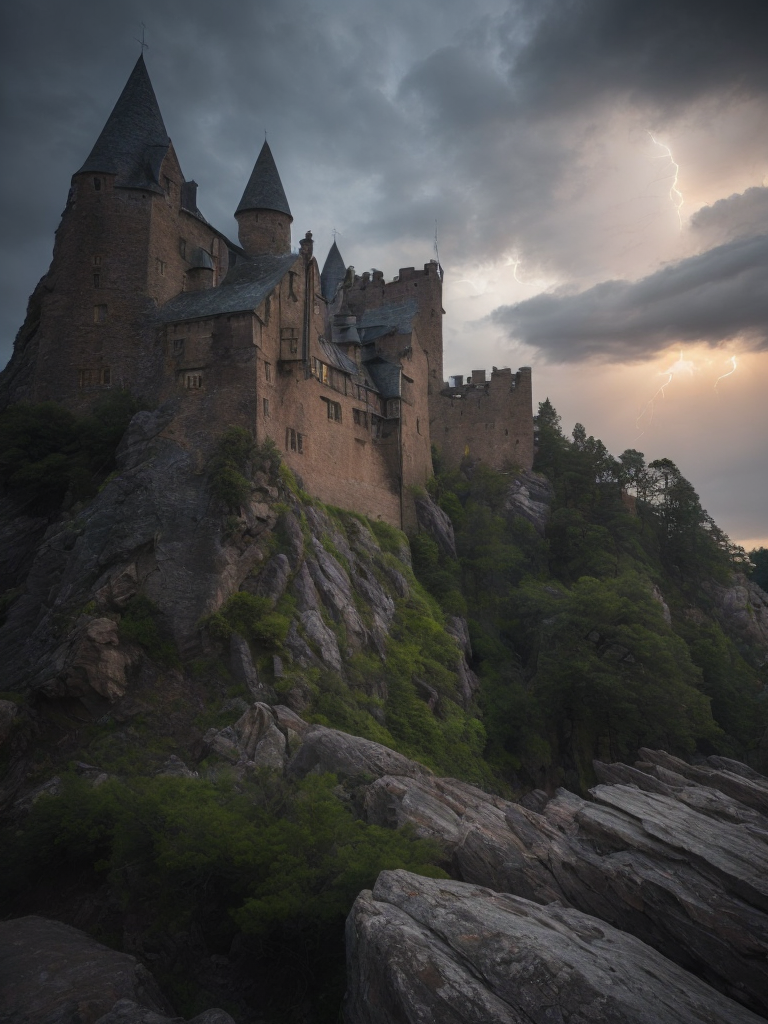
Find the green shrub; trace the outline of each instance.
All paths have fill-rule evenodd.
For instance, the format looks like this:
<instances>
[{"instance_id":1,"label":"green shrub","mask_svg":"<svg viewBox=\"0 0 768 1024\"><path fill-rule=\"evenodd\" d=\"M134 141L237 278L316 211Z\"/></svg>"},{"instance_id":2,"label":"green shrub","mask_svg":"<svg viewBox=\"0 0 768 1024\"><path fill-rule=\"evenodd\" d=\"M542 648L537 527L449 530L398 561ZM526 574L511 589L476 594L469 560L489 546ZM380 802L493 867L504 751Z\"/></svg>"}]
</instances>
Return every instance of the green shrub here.
<instances>
[{"instance_id":1,"label":"green shrub","mask_svg":"<svg viewBox=\"0 0 768 1024\"><path fill-rule=\"evenodd\" d=\"M246 474L256 454L256 448L251 434L245 429L233 426L224 431L218 441L209 469L210 489L214 497L225 505L230 512L236 512L251 494L251 483Z\"/></svg>"},{"instance_id":2,"label":"green shrub","mask_svg":"<svg viewBox=\"0 0 768 1024\"><path fill-rule=\"evenodd\" d=\"M219 610L201 623L208 630L212 639L218 642L227 642L233 632L252 642L270 648L280 649L290 628L290 620L287 616L274 611L269 600L252 594L246 591L239 591L230 597Z\"/></svg>"},{"instance_id":3,"label":"green shrub","mask_svg":"<svg viewBox=\"0 0 768 1024\"><path fill-rule=\"evenodd\" d=\"M122 615L118 628L121 638L138 644L144 648L151 659L164 667L177 667L180 663L179 653L170 631L161 618L159 610L149 599L142 595L138 595L130 601Z\"/></svg>"}]
</instances>

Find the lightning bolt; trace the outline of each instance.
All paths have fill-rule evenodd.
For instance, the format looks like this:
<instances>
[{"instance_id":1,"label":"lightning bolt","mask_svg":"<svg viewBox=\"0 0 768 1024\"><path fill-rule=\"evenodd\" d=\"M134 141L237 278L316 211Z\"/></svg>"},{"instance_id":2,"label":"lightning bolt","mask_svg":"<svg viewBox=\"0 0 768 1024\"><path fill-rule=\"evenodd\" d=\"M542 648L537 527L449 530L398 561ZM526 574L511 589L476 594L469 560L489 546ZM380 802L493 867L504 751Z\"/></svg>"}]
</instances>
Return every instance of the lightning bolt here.
<instances>
[{"instance_id":1,"label":"lightning bolt","mask_svg":"<svg viewBox=\"0 0 768 1024\"><path fill-rule=\"evenodd\" d=\"M726 373L719 376L716 380L714 385L714 389L717 390L719 381L733 374L737 367L737 362L735 356L731 356L730 360L732 367L732 369Z\"/></svg>"},{"instance_id":2,"label":"lightning bolt","mask_svg":"<svg viewBox=\"0 0 768 1024\"><path fill-rule=\"evenodd\" d=\"M680 231L682 231L682 218L680 210L684 202L683 193L678 189L679 175L679 165L674 159L670 148L666 145L658 141L650 130L646 130L654 145L664 150L665 154L672 165L674 177L669 193L669 197L673 205L677 215L679 223Z\"/></svg>"},{"instance_id":3,"label":"lightning bolt","mask_svg":"<svg viewBox=\"0 0 768 1024\"><path fill-rule=\"evenodd\" d=\"M521 258L517 253L507 258L506 266L511 266L513 270L513 276L518 283L523 284L524 282L518 277L517 269L521 264L523 262Z\"/></svg>"},{"instance_id":4,"label":"lightning bolt","mask_svg":"<svg viewBox=\"0 0 768 1024\"><path fill-rule=\"evenodd\" d=\"M678 360L661 374L667 377L641 411L636 420L635 428L641 431L634 440L637 441L644 434L646 429L650 427L654 416L656 400L660 397L665 398L665 390L670 384L675 376L684 373L691 375L695 369L692 361L683 359L683 352L681 348ZM641 430L641 422L644 416L650 408L650 415L645 426Z\"/></svg>"}]
</instances>

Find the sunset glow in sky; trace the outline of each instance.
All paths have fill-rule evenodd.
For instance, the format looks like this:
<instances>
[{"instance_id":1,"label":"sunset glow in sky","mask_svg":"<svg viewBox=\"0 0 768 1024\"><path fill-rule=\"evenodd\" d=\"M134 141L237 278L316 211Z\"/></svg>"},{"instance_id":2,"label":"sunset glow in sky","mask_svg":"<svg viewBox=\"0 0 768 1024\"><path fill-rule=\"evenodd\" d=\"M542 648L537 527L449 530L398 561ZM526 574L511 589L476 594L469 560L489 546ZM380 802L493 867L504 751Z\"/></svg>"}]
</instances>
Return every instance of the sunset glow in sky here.
<instances>
[{"instance_id":1,"label":"sunset glow in sky","mask_svg":"<svg viewBox=\"0 0 768 1024\"><path fill-rule=\"evenodd\" d=\"M137 59L142 20L146 22L149 73L185 175L199 183L198 206L211 222L236 239L233 214L266 130L294 216L294 242L311 228L321 265L335 229L343 258L360 272L375 266L389 277L434 257L435 224L444 268L446 376L483 367L532 365L535 401L550 397L569 432L578 420L616 455L629 446L676 462L722 529L745 546L768 545L768 60L768 4L754 0L717 4L708 0L512 0L389 0L222 1L168 0L151 8L132 2L30 0L5 16L2 201L4 222L0 361L6 362L32 288L46 269L71 174L87 155Z\"/></svg>"}]
</instances>

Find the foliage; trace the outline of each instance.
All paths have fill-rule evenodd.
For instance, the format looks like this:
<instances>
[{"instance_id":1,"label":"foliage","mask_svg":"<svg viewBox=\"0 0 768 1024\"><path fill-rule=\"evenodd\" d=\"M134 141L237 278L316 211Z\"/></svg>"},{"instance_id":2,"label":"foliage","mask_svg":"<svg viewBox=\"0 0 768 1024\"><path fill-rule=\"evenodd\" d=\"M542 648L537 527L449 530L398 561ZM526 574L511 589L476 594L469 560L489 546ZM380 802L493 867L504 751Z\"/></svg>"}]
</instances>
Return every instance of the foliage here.
<instances>
[{"instance_id":1,"label":"foliage","mask_svg":"<svg viewBox=\"0 0 768 1024\"><path fill-rule=\"evenodd\" d=\"M266 997L284 1001L284 986L306 986L319 1004L324 989L339 997L343 986L343 921L360 890L372 886L380 870L401 868L435 877L446 877L437 864L443 857L438 847L405 831L390 831L355 820L351 810L334 795L334 776L313 776L294 784L263 770L240 782L160 777L123 782L112 779L95 788L77 776L64 776L61 794L39 800L21 826L14 825L2 837L9 865L0 882L5 912L41 877L50 873L100 876L128 913L147 919L147 936L199 928L212 949L227 952L238 931L267 941L257 946ZM171 991L189 1017L204 1007L204 998L186 988L182 964L169 979ZM288 971L278 953L286 943L305 950L305 960L291 957ZM325 1019L334 1020L338 1001Z\"/></svg>"},{"instance_id":2,"label":"foliage","mask_svg":"<svg viewBox=\"0 0 768 1024\"><path fill-rule=\"evenodd\" d=\"M752 567L750 571L750 576L753 582L759 586L768 594L768 548L762 547L749 551L749 557Z\"/></svg>"},{"instance_id":3,"label":"foliage","mask_svg":"<svg viewBox=\"0 0 768 1024\"><path fill-rule=\"evenodd\" d=\"M164 667L177 667L180 663L179 653L170 630L164 622L157 607L145 595L136 595L127 605L121 617L118 628L121 638L139 644L156 663Z\"/></svg>"},{"instance_id":4,"label":"foliage","mask_svg":"<svg viewBox=\"0 0 768 1024\"><path fill-rule=\"evenodd\" d=\"M266 598L257 596L245 591L239 591L230 597L219 610L202 623L208 630L213 640L226 643L234 632L252 642L271 649L280 649L290 628L290 618L272 610L271 602Z\"/></svg>"},{"instance_id":5,"label":"foliage","mask_svg":"<svg viewBox=\"0 0 768 1024\"><path fill-rule=\"evenodd\" d=\"M250 433L242 427L228 427L218 440L209 471L210 486L213 496L224 504L230 512L236 513L251 493L251 484L247 474L256 453L256 446Z\"/></svg>"},{"instance_id":6,"label":"foliage","mask_svg":"<svg viewBox=\"0 0 768 1024\"><path fill-rule=\"evenodd\" d=\"M144 406L126 391L114 390L86 416L79 417L55 403L11 405L0 416L0 481L34 511L44 514L55 512L69 494L74 501L87 499L96 494L100 484L114 469L116 450L132 416Z\"/></svg>"},{"instance_id":7,"label":"foliage","mask_svg":"<svg viewBox=\"0 0 768 1024\"><path fill-rule=\"evenodd\" d=\"M522 775L527 785L562 782L581 791L593 782L592 758L633 759L638 745L662 746L679 754L719 751L739 758L756 749L768 717L759 677L703 609L688 617L687 608L708 605L701 580L728 578L733 568L745 564L746 555L728 540L702 508L695 490L670 460L661 459L646 465L643 453L629 448L617 459L579 423L566 439L556 411L548 400L538 408L539 444L535 468L549 477L555 492L545 540L525 521L504 512L509 476L466 463L459 472L438 471L428 487L432 496L449 515L454 525L458 560L447 558L431 538L420 535L412 544L414 570L422 583L447 610L444 597L457 587L466 602L486 738L484 757L493 770L514 782ZM673 610L672 624L664 620L658 586Z\"/></svg>"}]
</instances>

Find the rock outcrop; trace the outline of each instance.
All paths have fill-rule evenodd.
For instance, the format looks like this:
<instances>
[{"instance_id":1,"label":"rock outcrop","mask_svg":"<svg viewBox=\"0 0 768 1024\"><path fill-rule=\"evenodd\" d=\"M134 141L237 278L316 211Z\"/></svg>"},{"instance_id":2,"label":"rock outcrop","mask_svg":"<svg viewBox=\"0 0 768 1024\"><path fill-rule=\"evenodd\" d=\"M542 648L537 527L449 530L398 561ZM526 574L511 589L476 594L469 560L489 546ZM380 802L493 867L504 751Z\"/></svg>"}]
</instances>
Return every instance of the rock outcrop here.
<instances>
[{"instance_id":1,"label":"rock outcrop","mask_svg":"<svg viewBox=\"0 0 768 1024\"><path fill-rule=\"evenodd\" d=\"M0 1020L9 1024L93 1024L114 1008L116 1001L127 1000L143 1011L159 1014L161 1021L172 1015L172 1011L150 974L134 957L109 949L77 929L56 921L34 916L0 922L0 991Z\"/></svg>"},{"instance_id":2,"label":"rock outcrop","mask_svg":"<svg viewBox=\"0 0 768 1024\"><path fill-rule=\"evenodd\" d=\"M555 903L545 906L466 883L428 879L405 871L382 871L372 892L364 890L355 903L347 921L348 991L343 1014L348 1024L415 1024L432 1020L447 1024L581 1021L600 1024L755 1024L760 1018L720 994L637 939L580 912Z\"/></svg>"},{"instance_id":3,"label":"rock outcrop","mask_svg":"<svg viewBox=\"0 0 768 1024\"><path fill-rule=\"evenodd\" d=\"M544 535L550 513L554 492L552 484L543 474L530 471L525 471L515 475L507 491L504 506L507 516L519 516L531 523L540 535Z\"/></svg>"},{"instance_id":4,"label":"rock outcrop","mask_svg":"<svg viewBox=\"0 0 768 1024\"><path fill-rule=\"evenodd\" d=\"M712 767L690 766L661 752L642 751L649 768L665 771L649 759L676 765L698 781L693 782L678 773L679 785L661 781L656 775L621 765L597 766L598 775L612 782L592 789L590 802L562 789L537 812L450 779L385 776L370 784L364 797L368 821L397 828L409 822L419 836L440 840L446 851L446 864L454 877L543 904L555 901L593 915L635 936L755 1010L768 1015L768 832L762 810L768 782ZM738 793L748 801L742 804L733 794Z\"/></svg>"}]
</instances>

